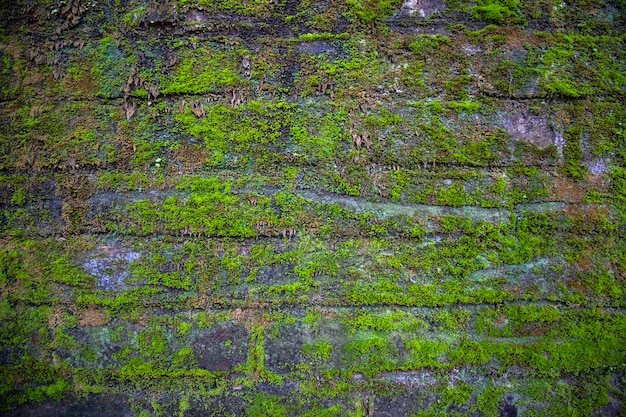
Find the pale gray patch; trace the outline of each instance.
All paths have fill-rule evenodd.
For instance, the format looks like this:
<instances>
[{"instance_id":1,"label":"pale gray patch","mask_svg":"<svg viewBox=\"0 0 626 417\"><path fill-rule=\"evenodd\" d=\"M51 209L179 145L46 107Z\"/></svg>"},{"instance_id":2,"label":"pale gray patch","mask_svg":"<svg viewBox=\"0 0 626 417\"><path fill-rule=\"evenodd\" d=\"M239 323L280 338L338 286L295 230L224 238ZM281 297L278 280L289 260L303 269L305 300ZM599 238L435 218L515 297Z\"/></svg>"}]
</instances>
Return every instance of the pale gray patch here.
<instances>
[{"instance_id":1,"label":"pale gray patch","mask_svg":"<svg viewBox=\"0 0 626 417\"><path fill-rule=\"evenodd\" d=\"M556 131L555 133L554 144L556 147L560 156L563 157L564 153L565 138L561 132Z\"/></svg>"},{"instance_id":2,"label":"pale gray patch","mask_svg":"<svg viewBox=\"0 0 626 417\"><path fill-rule=\"evenodd\" d=\"M99 288L106 290L119 290L124 288L124 283L129 274L129 264L139 259L141 255L139 252L135 252L123 247L103 246L98 248L92 258L88 259L83 263L83 267L88 273L96 278L96 283Z\"/></svg>"},{"instance_id":3,"label":"pale gray patch","mask_svg":"<svg viewBox=\"0 0 626 417\"><path fill-rule=\"evenodd\" d=\"M410 371L408 372L396 372L382 373L378 379L411 387L422 387L431 386L437 383L437 380L431 371Z\"/></svg>"},{"instance_id":4,"label":"pale gray patch","mask_svg":"<svg viewBox=\"0 0 626 417\"><path fill-rule=\"evenodd\" d=\"M407 15L412 16L416 14L423 18L427 18L436 13L442 12L446 7L442 0L406 0L403 4L401 8L401 13Z\"/></svg>"},{"instance_id":5,"label":"pale gray patch","mask_svg":"<svg viewBox=\"0 0 626 417\"><path fill-rule=\"evenodd\" d=\"M505 120L504 126L506 131L513 136L516 140L520 140L537 147L543 149L551 145L557 146L557 138L560 134L552 130L545 117L521 114L517 114Z\"/></svg>"},{"instance_id":6,"label":"pale gray patch","mask_svg":"<svg viewBox=\"0 0 626 417\"><path fill-rule=\"evenodd\" d=\"M326 42L320 41L311 41L313 42L308 42L297 45L295 49L297 53L303 53L313 55L318 55L324 53L332 53L336 52L336 48L330 44Z\"/></svg>"},{"instance_id":7,"label":"pale gray patch","mask_svg":"<svg viewBox=\"0 0 626 417\"><path fill-rule=\"evenodd\" d=\"M481 52L481 50L480 46L468 43L462 44L462 48L465 53L469 55L474 55L480 52Z\"/></svg>"},{"instance_id":8,"label":"pale gray patch","mask_svg":"<svg viewBox=\"0 0 626 417\"><path fill-rule=\"evenodd\" d=\"M608 166L608 160L605 158L597 158L591 161L587 161L584 163L592 175L601 176L607 173L608 169L607 164Z\"/></svg>"}]
</instances>

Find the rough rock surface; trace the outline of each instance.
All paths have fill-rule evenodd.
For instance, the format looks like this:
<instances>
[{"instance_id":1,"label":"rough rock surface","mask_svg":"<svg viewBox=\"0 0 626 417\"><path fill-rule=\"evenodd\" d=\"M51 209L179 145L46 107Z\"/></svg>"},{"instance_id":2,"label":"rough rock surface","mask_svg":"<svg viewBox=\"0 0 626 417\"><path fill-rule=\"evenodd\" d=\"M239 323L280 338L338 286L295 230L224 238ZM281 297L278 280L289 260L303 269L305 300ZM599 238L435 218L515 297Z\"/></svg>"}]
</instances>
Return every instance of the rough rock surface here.
<instances>
[{"instance_id":1,"label":"rough rock surface","mask_svg":"<svg viewBox=\"0 0 626 417\"><path fill-rule=\"evenodd\" d=\"M503 0L285 0L20 0L0 2L0 415L13 416L479 416L621 416L625 412L626 351L626 5L624 0L523 1Z\"/></svg>"}]
</instances>

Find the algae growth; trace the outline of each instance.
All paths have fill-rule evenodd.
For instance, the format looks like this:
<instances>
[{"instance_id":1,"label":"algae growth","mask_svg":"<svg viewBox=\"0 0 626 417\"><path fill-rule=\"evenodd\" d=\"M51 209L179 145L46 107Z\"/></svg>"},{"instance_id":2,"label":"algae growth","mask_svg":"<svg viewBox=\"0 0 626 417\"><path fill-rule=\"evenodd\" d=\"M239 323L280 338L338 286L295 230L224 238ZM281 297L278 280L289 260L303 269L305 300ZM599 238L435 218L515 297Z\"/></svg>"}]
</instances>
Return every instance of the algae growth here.
<instances>
[{"instance_id":1,"label":"algae growth","mask_svg":"<svg viewBox=\"0 0 626 417\"><path fill-rule=\"evenodd\" d=\"M251 0L21 1L2 2L0 12L0 415L241 416L619 416L625 414L626 354L626 108L626 3L622 0L553 1L481 0L472 3L455 0Z\"/></svg>"}]
</instances>

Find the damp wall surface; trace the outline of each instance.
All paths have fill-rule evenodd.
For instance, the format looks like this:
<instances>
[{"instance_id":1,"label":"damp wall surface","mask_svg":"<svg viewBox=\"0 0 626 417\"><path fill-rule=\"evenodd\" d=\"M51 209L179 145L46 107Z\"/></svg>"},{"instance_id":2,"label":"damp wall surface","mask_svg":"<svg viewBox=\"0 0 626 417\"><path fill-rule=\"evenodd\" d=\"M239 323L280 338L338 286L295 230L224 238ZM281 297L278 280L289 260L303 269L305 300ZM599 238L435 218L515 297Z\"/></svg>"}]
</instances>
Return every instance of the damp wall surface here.
<instances>
[{"instance_id":1,"label":"damp wall surface","mask_svg":"<svg viewBox=\"0 0 626 417\"><path fill-rule=\"evenodd\" d=\"M0 415L13 416L582 416L625 416L626 340L626 5L625 1L414 0L271 0L83 1L0 1Z\"/></svg>"}]
</instances>

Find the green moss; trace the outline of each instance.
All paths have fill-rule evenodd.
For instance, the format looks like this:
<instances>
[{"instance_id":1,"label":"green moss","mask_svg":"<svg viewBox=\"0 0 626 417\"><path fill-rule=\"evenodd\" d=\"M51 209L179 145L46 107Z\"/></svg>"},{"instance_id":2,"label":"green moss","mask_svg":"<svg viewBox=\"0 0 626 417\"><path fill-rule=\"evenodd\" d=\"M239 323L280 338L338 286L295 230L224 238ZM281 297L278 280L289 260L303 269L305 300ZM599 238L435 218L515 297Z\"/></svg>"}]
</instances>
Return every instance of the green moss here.
<instances>
[{"instance_id":1,"label":"green moss","mask_svg":"<svg viewBox=\"0 0 626 417\"><path fill-rule=\"evenodd\" d=\"M420 225L416 223L411 229L409 233L412 238L419 239L423 238L426 234L426 230Z\"/></svg>"},{"instance_id":2,"label":"green moss","mask_svg":"<svg viewBox=\"0 0 626 417\"><path fill-rule=\"evenodd\" d=\"M24 395L24 402L35 402L40 403L44 401L50 399L56 401L60 401L66 393L70 388L69 384L65 381L58 381L53 384L44 386L40 386L36 388L27 389Z\"/></svg>"},{"instance_id":3,"label":"green moss","mask_svg":"<svg viewBox=\"0 0 626 417\"><path fill-rule=\"evenodd\" d=\"M564 169L569 177L579 180L585 177L586 169L582 162L583 154L580 143L582 133L580 129L574 128L568 128L565 133L566 141L564 148L564 156L565 160Z\"/></svg>"},{"instance_id":4,"label":"green moss","mask_svg":"<svg viewBox=\"0 0 626 417\"><path fill-rule=\"evenodd\" d=\"M420 35L413 41L408 44L408 48L414 53L419 56L427 53L432 52L437 49L444 45L449 46L451 43L451 39L445 36L437 34L438 35Z\"/></svg>"},{"instance_id":5,"label":"green moss","mask_svg":"<svg viewBox=\"0 0 626 417\"><path fill-rule=\"evenodd\" d=\"M409 369L432 368L445 368L445 356L450 346L449 342L413 339L406 343L406 346L410 353L410 357L405 366Z\"/></svg>"},{"instance_id":6,"label":"green moss","mask_svg":"<svg viewBox=\"0 0 626 417\"><path fill-rule=\"evenodd\" d=\"M129 231L145 235L158 233L164 231L175 234L201 234L217 236L253 236L257 234L254 228L255 221L253 212L245 209L246 205L232 192L229 184L222 182L217 178L191 180L178 186L180 190L188 190L192 191L188 199L170 197L159 203L153 203L148 200L141 200L130 204L126 207L127 213L130 217L127 222Z\"/></svg>"},{"instance_id":7,"label":"green moss","mask_svg":"<svg viewBox=\"0 0 626 417\"><path fill-rule=\"evenodd\" d=\"M362 330L368 330L387 331L402 330L408 332L413 331L427 327L427 324L422 320L409 313L401 311L395 311L384 314L375 314L367 312L358 313L347 321L348 326L353 333Z\"/></svg>"},{"instance_id":8,"label":"green moss","mask_svg":"<svg viewBox=\"0 0 626 417\"><path fill-rule=\"evenodd\" d=\"M338 417L344 415L345 411L340 405L336 405L328 408L314 408L308 411L301 415L301 417Z\"/></svg>"},{"instance_id":9,"label":"green moss","mask_svg":"<svg viewBox=\"0 0 626 417\"><path fill-rule=\"evenodd\" d=\"M399 0L384 0L380 1L370 0L346 0L348 7L348 11L344 14L347 18L365 25L379 22L383 22L403 3Z\"/></svg>"},{"instance_id":10,"label":"green moss","mask_svg":"<svg viewBox=\"0 0 626 417\"><path fill-rule=\"evenodd\" d=\"M550 82L543 85L543 87L549 95L559 95L567 97L572 97L576 98L586 94L578 90L577 86L568 80L555 80Z\"/></svg>"},{"instance_id":11,"label":"green moss","mask_svg":"<svg viewBox=\"0 0 626 417\"><path fill-rule=\"evenodd\" d=\"M262 17L267 17L278 8L284 6L284 2L279 2L277 3L270 0L254 0L250 1L240 0L220 0L216 1L210 0L177 0L178 4L184 7L191 8L206 8L213 11L230 12L244 15Z\"/></svg>"},{"instance_id":12,"label":"green moss","mask_svg":"<svg viewBox=\"0 0 626 417\"><path fill-rule=\"evenodd\" d=\"M281 402L282 398L278 396L274 396L262 394L256 394L251 400L251 404L246 409L246 415L249 417L283 417L287 416L287 407Z\"/></svg>"},{"instance_id":13,"label":"green moss","mask_svg":"<svg viewBox=\"0 0 626 417\"><path fill-rule=\"evenodd\" d=\"M447 309L445 310L440 310L435 313L432 318L438 323L441 323L444 329L450 331L455 331L464 330L468 329L469 321L471 314L468 310L454 309Z\"/></svg>"},{"instance_id":14,"label":"green moss","mask_svg":"<svg viewBox=\"0 0 626 417\"><path fill-rule=\"evenodd\" d=\"M93 277L87 274L81 269L80 269L71 263L69 254L65 254L56 259L52 264L51 272L51 276L54 281L75 287L86 288L93 286Z\"/></svg>"},{"instance_id":15,"label":"green moss","mask_svg":"<svg viewBox=\"0 0 626 417\"><path fill-rule=\"evenodd\" d=\"M143 7L138 7L130 11L124 15L122 19L124 24L130 27L137 27L140 23L144 21L146 14L146 6Z\"/></svg>"},{"instance_id":16,"label":"green moss","mask_svg":"<svg viewBox=\"0 0 626 417\"><path fill-rule=\"evenodd\" d=\"M303 155L307 161L312 162L329 160L336 156L338 150L339 144L343 141L347 140L347 134L345 128L347 121L347 114L344 110L334 111L328 108L322 117L314 116L315 108L305 108L294 113L294 121L290 128L290 135L293 142L297 147L296 152Z\"/></svg>"},{"instance_id":17,"label":"green moss","mask_svg":"<svg viewBox=\"0 0 626 417\"><path fill-rule=\"evenodd\" d=\"M247 360L245 370L252 383L261 380L265 380L276 385L282 385L283 381L282 377L269 371L265 367L265 335L263 327L257 325L251 329Z\"/></svg>"},{"instance_id":18,"label":"green moss","mask_svg":"<svg viewBox=\"0 0 626 417\"><path fill-rule=\"evenodd\" d=\"M468 114L472 114L477 112L481 109L481 105L479 102L467 101L452 101L446 103L446 106L451 109L455 110L458 112L464 112Z\"/></svg>"},{"instance_id":19,"label":"green moss","mask_svg":"<svg viewBox=\"0 0 626 417\"><path fill-rule=\"evenodd\" d=\"M210 156L205 162L211 166L220 166L227 164L244 166L251 161L261 166L265 165L267 160L273 157L274 147L282 137L282 130L292 126L292 111L293 107L283 102L272 102L250 101L246 106L232 109L220 104L205 107L206 116L198 120L188 108L184 113L178 113L175 118L181 128L188 133L203 141ZM329 139L323 138L316 139L322 147ZM229 126L229 130L225 130L224 126Z\"/></svg>"},{"instance_id":20,"label":"green moss","mask_svg":"<svg viewBox=\"0 0 626 417\"><path fill-rule=\"evenodd\" d=\"M355 371L360 372L369 377L375 376L381 372L395 369L396 367L394 358L397 354L397 349L388 338L380 334L372 332L360 332L355 339L347 343L345 347L348 356L350 360L350 368Z\"/></svg>"},{"instance_id":21,"label":"green moss","mask_svg":"<svg viewBox=\"0 0 626 417\"><path fill-rule=\"evenodd\" d=\"M298 40L305 42L323 41L342 40L346 40L350 38L350 34L346 32L338 34L328 33L308 33L299 35Z\"/></svg>"},{"instance_id":22,"label":"green moss","mask_svg":"<svg viewBox=\"0 0 626 417\"><path fill-rule=\"evenodd\" d=\"M478 408L484 415L490 417L494 417L498 416L498 411L500 402L504 393L503 389L498 387L494 387L490 384L477 398Z\"/></svg>"},{"instance_id":23,"label":"green moss","mask_svg":"<svg viewBox=\"0 0 626 417\"><path fill-rule=\"evenodd\" d=\"M10 204L15 205L23 205L27 203L28 201L28 197L24 189L22 188L18 188L13 194L10 200Z\"/></svg>"},{"instance_id":24,"label":"green moss","mask_svg":"<svg viewBox=\"0 0 626 417\"><path fill-rule=\"evenodd\" d=\"M118 172L111 172L107 171L100 174L96 184L99 189L104 190L127 191L141 191L148 188L151 182L145 172L134 172L130 174L126 174Z\"/></svg>"},{"instance_id":25,"label":"green moss","mask_svg":"<svg viewBox=\"0 0 626 417\"><path fill-rule=\"evenodd\" d=\"M439 190L437 198L439 204L457 207L469 205L469 198L465 192L463 186L459 184L456 184L448 188L443 188Z\"/></svg>"},{"instance_id":26,"label":"green moss","mask_svg":"<svg viewBox=\"0 0 626 417\"><path fill-rule=\"evenodd\" d=\"M498 23L470 33L462 24L449 25L449 36L408 34L431 30L433 21L408 16L401 1L360 1L178 0L175 9L120 3L88 7L79 24L102 28L104 35L90 43L69 43L79 26L49 38L64 17L49 0L28 6L33 20L18 30L19 6L0 31L1 114L0 177L0 323L2 411L58 400L70 408L79 399L126 397L134 414L369 415L399 408L420 415L499 414L504 393L510 393L526 415L593 415L620 397L612 386L624 368L624 274L626 263L622 229L626 213L626 152L623 145L624 36L614 36L621 18L607 5L495 0L446 0L443 15ZM498 129L510 112L545 116L553 130L566 126L563 161L554 145L541 150ZM125 274L124 289L100 291L82 266L95 254L114 252L121 246L143 254L137 262L114 261ZM427 377L421 391L408 396L400 378ZM541 33L518 30L531 17L554 28ZM558 165L575 187L571 195L554 171ZM138 106L134 115L125 121L122 97ZM164 42L161 35L181 31L199 33ZM585 206L560 202L579 195L586 190ZM597 164L599 175L587 175L583 161ZM269 371L277 358L281 358L280 376ZM47 22L33 39L35 21ZM198 21L168 26L183 17Z\"/></svg>"},{"instance_id":27,"label":"green moss","mask_svg":"<svg viewBox=\"0 0 626 417\"><path fill-rule=\"evenodd\" d=\"M461 75L445 82L444 89L449 97L460 100L469 100L469 85L472 78L468 75Z\"/></svg>"},{"instance_id":28,"label":"green moss","mask_svg":"<svg viewBox=\"0 0 626 417\"><path fill-rule=\"evenodd\" d=\"M127 80L129 74L126 68L119 64L127 59L124 54L119 48L118 42L112 35L101 38L97 46L90 46L88 50L88 56L91 62L95 63L91 70L91 74L97 81L100 90L95 95L107 98L111 98L121 96L123 87Z\"/></svg>"},{"instance_id":29,"label":"green moss","mask_svg":"<svg viewBox=\"0 0 626 417\"><path fill-rule=\"evenodd\" d=\"M454 404L458 406L462 406L468 402L474 390L470 384L464 383L460 383L458 386L452 387L442 391L442 400L446 403L450 404Z\"/></svg>"},{"instance_id":30,"label":"green moss","mask_svg":"<svg viewBox=\"0 0 626 417\"><path fill-rule=\"evenodd\" d=\"M161 94L203 94L213 92L225 87L232 87L244 83L236 71L236 63L237 58L236 54L227 54L221 51L215 51L210 48L197 48L199 49L188 51L184 51L179 54L179 62L176 66L171 77L170 77L162 83L161 90Z\"/></svg>"},{"instance_id":31,"label":"green moss","mask_svg":"<svg viewBox=\"0 0 626 417\"><path fill-rule=\"evenodd\" d=\"M302 349L303 355L304 355L314 361L325 361L329 359L333 351L333 347L331 343L327 341L317 341L312 344L307 344L303 345Z\"/></svg>"},{"instance_id":32,"label":"green moss","mask_svg":"<svg viewBox=\"0 0 626 417\"><path fill-rule=\"evenodd\" d=\"M490 0L481 0L476 6L471 9L472 17L475 19L485 20L489 22L500 23L510 18L519 18L519 1L517 0L494 1Z\"/></svg>"},{"instance_id":33,"label":"green moss","mask_svg":"<svg viewBox=\"0 0 626 417\"><path fill-rule=\"evenodd\" d=\"M403 120L400 115L394 114L385 109L381 109L378 115L370 114L364 119L363 123L366 128L373 129L384 129L391 126L398 125L402 124Z\"/></svg>"}]
</instances>

